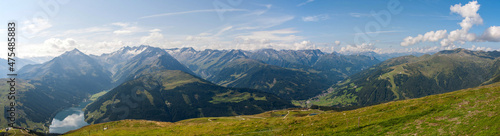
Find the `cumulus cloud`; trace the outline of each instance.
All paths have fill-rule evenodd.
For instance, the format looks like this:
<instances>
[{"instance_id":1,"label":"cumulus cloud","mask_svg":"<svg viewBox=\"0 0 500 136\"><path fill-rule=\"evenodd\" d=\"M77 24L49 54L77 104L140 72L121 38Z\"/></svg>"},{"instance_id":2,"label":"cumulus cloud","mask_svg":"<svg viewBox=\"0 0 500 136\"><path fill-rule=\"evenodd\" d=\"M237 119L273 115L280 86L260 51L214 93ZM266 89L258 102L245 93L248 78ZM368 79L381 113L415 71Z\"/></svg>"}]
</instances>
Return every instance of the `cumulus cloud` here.
<instances>
[{"instance_id":1,"label":"cumulus cloud","mask_svg":"<svg viewBox=\"0 0 500 136\"><path fill-rule=\"evenodd\" d=\"M479 42L487 41L496 42L500 42L500 29L496 26L490 27L484 31L483 35L478 37L473 33L469 33L470 29L475 25L483 24L483 20L481 16L477 13L480 7L477 1L472 1L464 5L457 4L450 6L451 13L455 13L460 15L463 19L459 24L462 29L457 29L449 32L449 34L446 33L446 30L430 31L423 35L419 35L415 37L410 36L405 38L400 44L402 46L407 46L427 41L432 42L436 42L440 40L441 46L448 48L452 48L456 47L455 43L463 44L466 42L472 42L470 41Z\"/></svg>"},{"instance_id":2,"label":"cumulus cloud","mask_svg":"<svg viewBox=\"0 0 500 136\"><path fill-rule=\"evenodd\" d=\"M305 22L316 22L321 20L325 20L329 19L329 16L325 14L321 14L321 15L310 16L302 17L302 20Z\"/></svg>"},{"instance_id":3,"label":"cumulus cloud","mask_svg":"<svg viewBox=\"0 0 500 136\"><path fill-rule=\"evenodd\" d=\"M478 1L472 1L462 6L462 4L457 4L450 7L451 12L456 13L460 15L464 18L460 24L461 28L468 31L474 24L481 24L483 23L483 19L481 17L477 12L478 11L480 6L477 2Z\"/></svg>"},{"instance_id":4,"label":"cumulus cloud","mask_svg":"<svg viewBox=\"0 0 500 136\"><path fill-rule=\"evenodd\" d=\"M500 42L500 26L492 26L488 28L484 31L484 32L481 37L481 40L495 42Z\"/></svg>"},{"instance_id":5,"label":"cumulus cloud","mask_svg":"<svg viewBox=\"0 0 500 136\"><path fill-rule=\"evenodd\" d=\"M402 43L401 41L401 46L406 46L415 44L421 42L425 42L427 41L434 42L446 37L447 35L447 31L445 30L439 30L437 31L432 31L428 32L423 35L421 35L421 34L415 37L410 37L410 36L404 39Z\"/></svg>"}]
</instances>

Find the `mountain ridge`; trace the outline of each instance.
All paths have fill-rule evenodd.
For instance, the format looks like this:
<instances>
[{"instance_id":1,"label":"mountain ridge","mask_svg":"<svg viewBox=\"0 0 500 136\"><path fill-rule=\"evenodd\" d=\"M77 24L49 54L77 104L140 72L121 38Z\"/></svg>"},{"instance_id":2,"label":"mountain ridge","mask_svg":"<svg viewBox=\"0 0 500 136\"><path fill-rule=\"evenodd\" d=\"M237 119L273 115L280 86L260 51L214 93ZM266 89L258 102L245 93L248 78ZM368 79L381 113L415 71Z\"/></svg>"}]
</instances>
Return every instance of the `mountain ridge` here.
<instances>
[{"instance_id":1,"label":"mountain ridge","mask_svg":"<svg viewBox=\"0 0 500 136\"><path fill-rule=\"evenodd\" d=\"M436 53L432 55L424 55L419 57L411 56L407 56L399 57L387 60L368 69L356 74L337 84L331 87L329 93L323 94L309 100L313 104L327 106L365 106L390 101L422 97L427 95L443 93L466 88L475 87L483 84L495 77L490 70L495 70L500 67L492 65L498 59L500 52L494 51L490 52L472 51L460 49L454 50L447 50Z\"/></svg>"}]
</instances>

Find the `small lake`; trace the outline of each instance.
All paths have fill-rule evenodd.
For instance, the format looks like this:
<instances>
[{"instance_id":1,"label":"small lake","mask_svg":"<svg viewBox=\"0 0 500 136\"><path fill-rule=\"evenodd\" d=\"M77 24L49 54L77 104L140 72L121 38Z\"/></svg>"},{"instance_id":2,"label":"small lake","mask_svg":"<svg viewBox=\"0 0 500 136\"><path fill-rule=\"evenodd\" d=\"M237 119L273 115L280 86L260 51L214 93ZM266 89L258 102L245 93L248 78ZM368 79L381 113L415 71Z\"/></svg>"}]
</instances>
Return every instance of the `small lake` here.
<instances>
[{"instance_id":1,"label":"small lake","mask_svg":"<svg viewBox=\"0 0 500 136\"><path fill-rule=\"evenodd\" d=\"M71 107L58 112L52 121L52 123L49 127L49 132L52 133L59 133L61 134L69 131L72 130L78 129L84 126L89 125L88 123L84 121L84 112L81 110L88 104L92 102L93 101L84 101L79 104L79 105L75 107Z\"/></svg>"}]
</instances>

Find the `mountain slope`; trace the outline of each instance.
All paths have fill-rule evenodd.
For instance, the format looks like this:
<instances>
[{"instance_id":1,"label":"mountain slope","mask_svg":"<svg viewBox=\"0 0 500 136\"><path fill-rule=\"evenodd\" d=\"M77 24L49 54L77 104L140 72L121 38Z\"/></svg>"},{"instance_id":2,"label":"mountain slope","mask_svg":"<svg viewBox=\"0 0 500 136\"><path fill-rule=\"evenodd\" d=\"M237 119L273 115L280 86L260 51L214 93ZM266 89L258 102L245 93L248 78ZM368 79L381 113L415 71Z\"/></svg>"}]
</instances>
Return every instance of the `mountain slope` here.
<instances>
[{"instance_id":1,"label":"mountain slope","mask_svg":"<svg viewBox=\"0 0 500 136\"><path fill-rule=\"evenodd\" d=\"M499 57L500 53L495 51L491 52L473 51L462 49L455 49L457 50L443 51L439 52L433 55L424 55L420 57L411 56L407 56L390 59L379 64L371 68L354 75L341 83L335 85L330 89L330 93L324 94L311 99L310 102L313 104L328 106L364 106L388 101L422 97L427 95L443 93L461 89L479 86L495 76L491 70L494 69L494 61Z\"/></svg>"},{"instance_id":2,"label":"mountain slope","mask_svg":"<svg viewBox=\"0 0 500 136\"><path fill-rule=\"evenodd\" d=\"M153 71L162 69L173 70L180 70L191 74L195 74L194 73L176 60L165 51L159 48L142 45L137 47L124 47L119 50L109 54L104 54L100 56L94 56L95 59L99 60L101 64L107 68L112 74L111 77L115 85L117 85L129 80L132 80L135 76L143 71Z\"/></svg>"},{"instance_id":3,"label":"mountain slope","mask_svg":"<svg viewBox=\"0 0 500 136\"><path fill-rule=\"evenodd\" d=\"M248 54L250 58L263 61L265 63L282 67L291 68L295 68L299 69L304 68L308 68L314 64L321 56L325 55L325 53L324 53L319 50L286 50L282 50L278 51L273 49L262 49Z\"/></svg>"},{"instance_id":4,"label":"mountain slope","mask_svg":"<svg viewBox=\"0 0 500 136\"><path fill-rule=\"evenodd\" d=\"M186 65L196 73L205 79L216 84L229 87L249 88L261 90L275 94L286 99L290 99L303 100L319 94L337 81L343 78L340 76L333 76L329 77L324 75L317 71L311 70L312 71L285 68L273 65L266 64L258 60L251 59L247 56L250 52L238 50L205 50L198 53L190 48L183 48L181 49L172 49L168 51L181 60L184 60L184 64Z\"/></svg>"},{"instance_id":5,"label":"mountain slope","mask_svg":"<svg viewBox=\"0 0 500 136\"><path fill-rule=\"evenodd\" d=\"M38 126L46 125L45 122L48 121L47 117L41 116L39 115L44 115L45 110L37 114L33 114L33 111L38 111L42 104L38 107L34 106L18 106L21 105L30 105L30 101L27 102L22 100L29 99L30 92L34 92L34 85L29 83L29 81L20 79L16 79L16 95L15 93L16 103L16 126L24 127L34 129ZM10 85L6 82L10 80L3 77L0 81L0 97L3 99L0 99L0 107L4 107L0 109L0 127L4 128L8 127L8 121L7 117L9 117L9 112L6 111L10 109L10 101L8 97L10 90ZM43 101L45 99L36 99L34 98L30 100ZM53 104L57 106L59 104ZM38 129L41 130L41 128Z\"/></svg>"},{"instance_id":6,"label":"mountain slope","mask_svg":"<svg viewBox=\"0 0 500 136\"><path fill-rule=\"evenodd\" d=\"M99 91L103 88L110 87L109 84L111 80L110 78L110 73L105 70L99 63L90 57L76 49L66 52L58 57L55 58L48 62L42 64L36 65L26 66L20 70L18 74L20 79L30 79L37 80L44 83L57 85L53 87L59 87L67 89L71 89L76 91L85 88L83 91L90 91L90 93L94 93Z\"/></svg>"},{"instance_id":7,"label":"mountain slope","mask_svg":"<svg viewBox=\"0 0 500 136\"><path fill-rule=\"evenodd\" d=\"M307 111L297 110L285 110L269 112L251 116L217 117L189 119L173 123L141 120L124 120L86 126L80 129L66 133L66 135L86 135L90 133L94 135L298 135L302 134L307 135L500 135L500 115L498 117L500 101L500 82L490 85L470 89L466 89L448 93L428 96L416 99L397 101L366 107L354 110L340 112L311 110ZM107 130L101 130L106 126Z\"/></svg>"},{"instance_id":8,"label":"mountain slope","mask_svg":"<svg viewBox=\"0 0 500 136\"><path fill-rule=\"evenodd\" d=\"M334 82L319 74L300 70L283 68L277 66L265 64L256 60L241 58L229 62L224 65L219 72L215 74L216 76L206 79L212 82L223 86L243 88L249 88L258 89L278 95L282 98L300 100L307 99L316 95L319 94L330 86Z\"/></svg>"},{"instance_id":9,"label":"mountain slope","mask_svg":"<svg viewBox=\"0 0 500 136\"><path fill-rule=\"evenodd\" d=\"M380 62L376 58L360 55L344 55L336 53L324 53L319 50L282 50L278 51L273 49L263 49L252 52L247 52L248 56L253 59L260 60L267 64L288 68L301 69L310 71L311 70L320 71L326 75L328 75L332 78L335 78L337 76L346 77L350 75L358 72Z\"/></svg>"},{"instance_id":10,"label":"mountain slope","mask_svg":"<svg viewBox=\"0 0 500 136\"><path fill-rule=\"evenodd\" d=\"M150 73L143 73L136 79L126 82L115 88L101 97L96 101L88 105L85 109L85 117L87 122L92 123L96 123L112 121L124 119L143 119L163 121L176 121L189 118L212 116L225 116L247 114L254 114L275 109L281 109L292 105L285 101L274 95L250 89L238 89L221 87L181 71L164 70Z\"/></svg>"},{"instance_id":11,"label":"mountain slope","mask_svg":"<svg viewBox=\"0 0 500 136\"><path fill-rule=\"evenodd\" d=\"M111 83L110 74L92 58L75 49L67 52L45 63L36 65L28 65L19 70L17 80L16 90L18 91L16 98L16 103L18 103L18 121L16 126L20 126L29 128L33 130L38 130L43 132L48 130L48 126L57 112L80 102L89 95L109 88ZM8 91L9 84L1 84L2 91ZM1 124L5 126L8 124Z\"/></svg>"}]
</instances>

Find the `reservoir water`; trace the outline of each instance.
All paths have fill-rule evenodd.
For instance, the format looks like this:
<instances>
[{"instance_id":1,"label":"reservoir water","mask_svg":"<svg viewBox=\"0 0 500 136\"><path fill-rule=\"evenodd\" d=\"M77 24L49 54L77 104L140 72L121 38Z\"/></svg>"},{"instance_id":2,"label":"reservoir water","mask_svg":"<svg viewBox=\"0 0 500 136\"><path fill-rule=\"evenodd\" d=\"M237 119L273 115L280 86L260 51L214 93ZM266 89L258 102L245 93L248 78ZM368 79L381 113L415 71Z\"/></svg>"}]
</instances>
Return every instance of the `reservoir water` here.
<instances>
[{"instance_id":1,"label":"reservoir water","mask_svg":"<svg viewBox=\"0 0 500 136\"><path fill-rule=\"evenodd\" d=\"M88 123L84 121L84 114L82 110L88 104L92 102L93 101L84 101L79 104L79 105L75 107L71 107L58 112L52 121L52 123L49 127L49 132L52 133L63 133L80 128L84 126L89 125Z\"/></svg>"}]
</instances>

